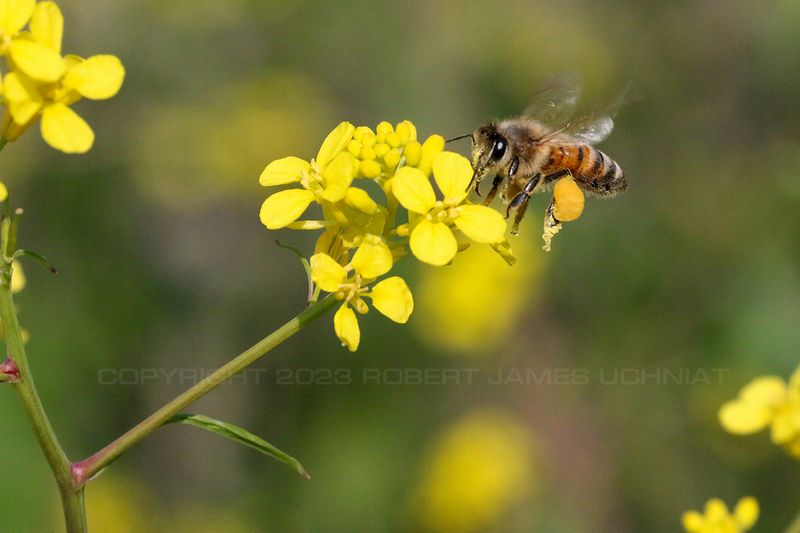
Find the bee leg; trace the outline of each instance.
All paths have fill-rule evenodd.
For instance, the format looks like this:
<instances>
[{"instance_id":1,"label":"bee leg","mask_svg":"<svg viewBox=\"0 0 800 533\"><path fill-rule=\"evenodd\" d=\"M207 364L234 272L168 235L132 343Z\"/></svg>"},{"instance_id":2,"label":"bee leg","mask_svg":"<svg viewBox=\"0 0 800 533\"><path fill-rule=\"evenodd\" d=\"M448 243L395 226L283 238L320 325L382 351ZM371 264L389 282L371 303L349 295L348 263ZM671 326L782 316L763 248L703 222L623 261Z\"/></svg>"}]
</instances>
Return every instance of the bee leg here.
<instances>
[{"instance_id":1,"label":"bee leg","mask_svg":"<svg viewBox=\"0 0 800 533\"><path fill-rule=\"evenodd\" d=\"M512 209L516 210L514 221L511 232L515 236L518 232L518 226L523 218L528 205L528 202L533 192L541 179L541 174L537 173L528 181L523 190L514 197L507 207L506 218L508 218Z\"/></svg>"},{"instance_id":2,"label":"bee leg","mask_svg":"<svg viewBox=\"0 0 800 533\"><path fill-rule=\"evenodd\" d=\"M496 195L503 178L498 174L494 178L491 190L490 191L487 196L483 202L484 207L485 206L489 205Z\"/></svg>"},{"instance_id":3,"label":"bee leg","mask_svg":"<svg viewBox=\"0 0 800 533\"><path fill-rule=\"evenodd\" d=\"M571 172L567 169L561 169L545 176L544 179L544 183L547 184L551 183L556 180L564 176L571 174Z\"/></svg>"},{"instance_id":4,"label":"bee leg","mask_svg":"<svg viewBox=\"0 0 800 533\"><path fill-rule=\"evenodd\" d=\"M481 197L480 190L481 174L483 173L481 169L476 168L470 181L466 189L467 191L474 186L474 190L478 197Z\"/></svg>"}]
</instances>

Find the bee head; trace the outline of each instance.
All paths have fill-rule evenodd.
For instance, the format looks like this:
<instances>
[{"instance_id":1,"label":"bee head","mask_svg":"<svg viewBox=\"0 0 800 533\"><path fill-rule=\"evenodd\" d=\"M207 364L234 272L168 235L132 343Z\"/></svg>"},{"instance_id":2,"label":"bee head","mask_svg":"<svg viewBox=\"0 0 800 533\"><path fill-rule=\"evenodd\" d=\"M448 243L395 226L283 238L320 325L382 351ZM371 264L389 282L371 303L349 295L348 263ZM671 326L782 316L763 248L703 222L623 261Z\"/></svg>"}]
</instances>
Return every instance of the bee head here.
<instances>
[{"instance_id":1,"label":"bee head","mask_svg":"<svg viewBox=\"0 0 800 533\"><path fill-rule=\"evenodd\" d=\"M484 175L494 173L506 154L508 149L508 142L506 138L498 132L497 124L493 123L489 123L477 129L472 136L472 165L478 180L482 179Z\"/></svg>"}]
</instances>

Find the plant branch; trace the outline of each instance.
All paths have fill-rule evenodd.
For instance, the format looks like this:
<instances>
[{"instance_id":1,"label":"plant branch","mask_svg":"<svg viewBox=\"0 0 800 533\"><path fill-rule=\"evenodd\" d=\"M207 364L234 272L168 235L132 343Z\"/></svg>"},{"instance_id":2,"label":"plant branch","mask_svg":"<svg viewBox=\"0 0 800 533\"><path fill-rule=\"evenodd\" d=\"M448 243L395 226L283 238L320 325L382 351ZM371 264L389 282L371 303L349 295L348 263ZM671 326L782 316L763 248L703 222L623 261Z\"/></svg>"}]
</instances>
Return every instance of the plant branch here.
<instances>
[{"instance_id":1,"label":"plant branch","mask_svg":"<svg viewBox=\"0 0 800 533\"><path fill-rule=\"evenodd\" d=\"M62 448L46 414L36 388L28 363L11 292L11 282L12 268L10 260L4 257L0 274L0 317L2 321L6 346L11 362L17 370L14 386L23 404L27 416L33 428L40 446L54 474L60 491L68 533L82 533L86 531L86 525L83 501L82 488L73 482L70 469L70 462ZM4 251L8 242L10 225L3 224L2 240Z\"/></svg>"},{"instance_id":2,"label":"plant branch","mask_svg":"<svg viewBox=\"0 0 800 533\"><path fill-rule=\"evenodd\" d=\"M124 434L90 457L72 465L72 476L75 484L82 487L89 480L100 472L122 454L184 409L257 360L333 307L338 301L333 294L308 306L294 318L272 333L181 394Z\"/></svg>"}]
</instances>

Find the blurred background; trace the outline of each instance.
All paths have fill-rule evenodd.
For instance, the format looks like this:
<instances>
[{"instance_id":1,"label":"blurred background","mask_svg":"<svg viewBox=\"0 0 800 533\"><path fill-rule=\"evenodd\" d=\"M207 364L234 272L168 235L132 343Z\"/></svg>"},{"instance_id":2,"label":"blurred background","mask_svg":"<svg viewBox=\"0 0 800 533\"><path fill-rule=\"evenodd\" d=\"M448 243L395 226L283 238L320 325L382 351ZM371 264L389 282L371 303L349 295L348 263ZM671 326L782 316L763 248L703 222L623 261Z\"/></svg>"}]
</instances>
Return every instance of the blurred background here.
<instances>
[{"instance_id":1,"label":"blurred background","mask_svg":"<svg viewBox=\"0 0 800 533\"><path fill-rule=\"evenodd\" d=\"M642 98L619 111L616 130L602 147L625 168L631 190L612 201L588 200L585 214L557 235L550 255L541 251L541 215L548 198L535 198L514 249L521 260L511 268L487 250L472 249L443 270L402 265L418 305L408 325L401 327L372 312L361 321L363 339L355 355L339 346L328 315L195 406L194 411L239 424L298 457L314 477L308 482L267 457L191 427L166 427L133 449L88 488L90 526L97 532L214 531L655 532L680 530L680 514L716 495L730 504L750 493L762 503L759 531L780 531L796 513L800 466L762 435L742 438L726 434L717 423L717 408L758 374L789 375L800 358L800 106L797 2L575 0L504 3L206 0L62 2L66 20L65 51L81 54L116 53L128 69L122 93L108 102L81 101L76 107L98 134L94 149L86 156L67 156L48 148L34 129L2 152L2 178L26 213L20 243L51 258L60 275L27 263L28 287L16 296L42 398L71 458L94 452L209 371L280 326L304 306L305 276L292 253L275 246L276 237L311 252L313 235L265 230L257 215L267 192L257 184L264 165L285 154L312 158L326 133L342 120L374 126L379 121L413 120L422 135L454 136L523 109L541 81L567 69L583 74L585 101L600 101L634 80ZM2 531L60 531L60 513L55 485L10 387L0 387Z\"/></svg>"}]
</instances>

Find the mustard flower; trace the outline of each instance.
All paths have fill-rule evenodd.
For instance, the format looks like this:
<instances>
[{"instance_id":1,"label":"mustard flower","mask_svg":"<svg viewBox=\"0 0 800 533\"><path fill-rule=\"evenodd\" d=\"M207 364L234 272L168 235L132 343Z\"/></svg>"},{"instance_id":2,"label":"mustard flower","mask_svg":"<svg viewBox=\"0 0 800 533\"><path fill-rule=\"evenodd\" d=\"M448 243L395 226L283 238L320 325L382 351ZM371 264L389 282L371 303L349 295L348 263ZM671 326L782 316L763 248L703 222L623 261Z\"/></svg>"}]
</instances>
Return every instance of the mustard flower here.
<instances>
[{"instance_id":1,"label":"mustard flower","mask_svg":"<svg viewBox=\"0 0 800 533\"><path fill-rule=\"evenodd\" d=\"M396 276L385 279L370 287L373 280L389 271L393 263L392 253L380 236L371 235L366 238L356 251L351 262L343 266L327 253L318 253L312 256L310 260L312 279L320 289L335 294L343 302L334 316L334 329L342 344L352 351L356 351L360 342L360 330L354 310L364 315L369 309L363 298L370 298L374 307L385 316L398 323L406 323L413 310L413 298L407 285L403 279Z\"/></svg>"},{"instance_id":2,"label":"mustard flower","mask_svg":"<svg viewBox=\"0 0 800 533\"><path fill-rule=\"evenodd\" d=\"M359 160L359 177L374 179L383 185L395 173L399 166L417 168L427 175L431 173L432 160L443 151L445 141L441 135L432 135L422 144L417 139L417 130L412 122L405 120L394 126L385 121L378 124L375 131L363 125L355 129L353 139L347 144L347 150Z\"/></svg>"},{"instance_id":3,"label":"mustard flower","mask_svg":"<svg viewBox=\"0 0 800 533\"><path fill-rule=\"evenodd\" d=\"M720 408L719 415L720 423L728 432L741 435L755 433L769 427L771 439L775 445L781 446L794 457L800 458L800 367L797 368L788 382L778 376L761 376L752 381L740 391L738 398L727 402Z\"/></svg>"},{"instance_id":4,"label":"mustard flower","mask_svg":"<svg viewBox=\"0 0 800 533\"><path fill-rule=\"evenodd\" d=\"M409 211L410 248L413 254L423 262L438 266L448 264L457 253L459 246L453 231L453 226L472 241L491 244L501 242L504 238L507 224L501 214L488 207L470 204L466 200L473 171L470 162L462 156L451 152L442 152L431 162L434 179L443 196L443 200L437 200L435 192L425 174L417 168L405 167L399 169L390 183L391 190L401 205Z\"/></svg>"},{"instance_id":5,"label":"mustard flower","mask_svg":"<svg viewBox=\"0 0 800 533\"><path fill-rule=\"evenodd\" d=\"M503 531L502 517L512 505L527 498L535 487L535 443L527 427L521 422L503 411L485 409L471 413L447 428L435 441L429 457L424 466L420 482L414 493L414 510L424 531L455 533L478 531Z\"/></svg>"},{"instance_id":6,"label":"mustard flower","mask_svg":"<svg viewBox=\"0 0 800 533\"><path fill-rule=\"evenodd\" d=\"M35 0L0 0L0 54L7 56L15 68L31 78L43 82L56 82L66 71L66 64L59 52L51 45L53 37L58 37L58 44L60 48L60 33L63 27L60 11L53 2L42 2L36 5ZM20 32L29 21L31 26L30 34ZM52 31L42 31L52 22L57 23Z\"/></svg>"},{"instance_id":7,"label":"mustard flower","mask_svg":"<svg viewBox=\"0 0 800 533\"><path fill-rule=\"evenodd\" d=\"M262 223L269 229L277 229L290 226L303 214L312 201L322 205L326 212L326 219L336 223L347 223L347 218L338 202L344 202L352 208L367 214L374 213L378 207L365 191L350 187L357 171L357 159L345 149L352 138L355 128L350 122L342 122L327 136L316 157L309 162L294 156L287 157L271 162L261 174L259 181L262 186L273 186L294 183L299 183L302 187L277 192L269 196L262 205L260 216ZM318 224L291 226L297 229L317 229L324 226L325 222Z\"/></svg>"},{"instance_id":8,"label":"mustard flower","mask_svg":"<svg viewBox=\"0 0 800 533\"><path fill-rule=\"evenodd\" d=\"M758 519L759 513L759 506L757 500L752 497L743 497L736 505L732 515L722 500L715 498L709 500L706 504L703 515L694 509L683 514L682 523L685 530L689 533L739 533L751 529Z\"/></svg>"},{"instance_id":9,"label":"mustard flower","mask_svg":"<svg viewBox=\"0 0 800 533\"><path fill-rule=\"evenodd\" d=\"M112 55L97 55L84 59L74 55L69 55L62 59L60 54L63 31L63 19L57 6L51 2L40 2L34 10L30 26L30 43L37 43L38 48L48 49L63 62L64 68L58 69L46 62L42 55L42 72L31 72L31 68L22 68L12 50L11 58L14 70L6 75L3 81L4 95L8 104L3 136L6 140L13 141L41 115L41 136L50 146L66 153L86 153L94 143L94 133L89 125L69 107L82 98L99 100L111 98L120 90L126 72L119 59Z\"/></svg>"}]
</instances>

